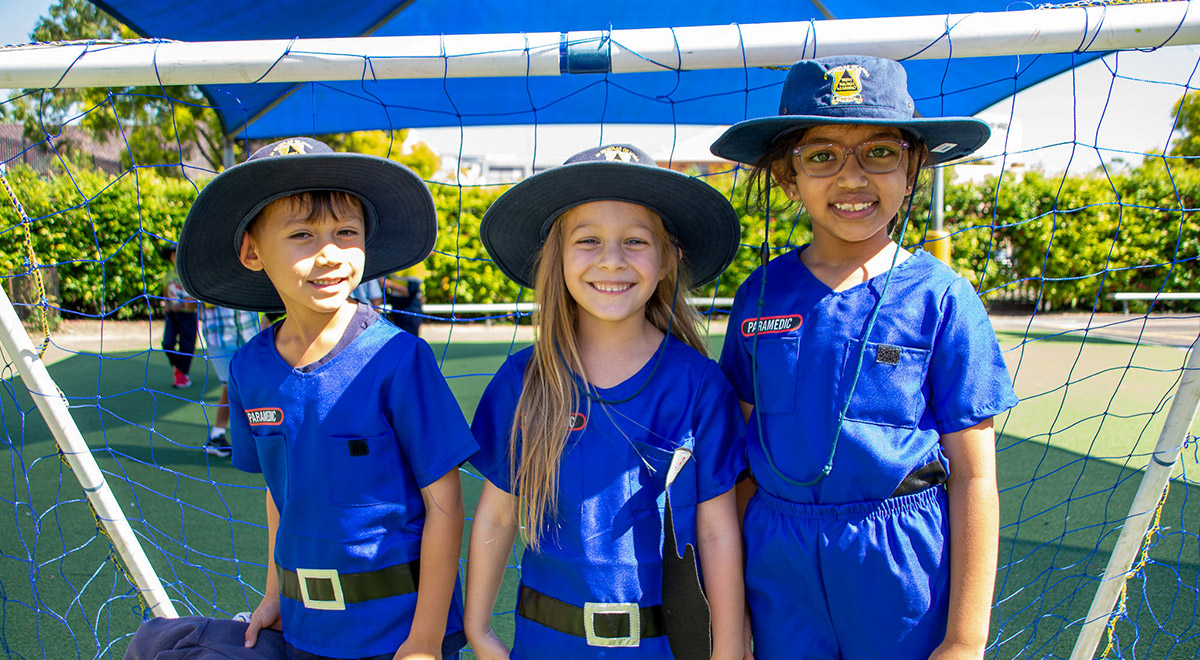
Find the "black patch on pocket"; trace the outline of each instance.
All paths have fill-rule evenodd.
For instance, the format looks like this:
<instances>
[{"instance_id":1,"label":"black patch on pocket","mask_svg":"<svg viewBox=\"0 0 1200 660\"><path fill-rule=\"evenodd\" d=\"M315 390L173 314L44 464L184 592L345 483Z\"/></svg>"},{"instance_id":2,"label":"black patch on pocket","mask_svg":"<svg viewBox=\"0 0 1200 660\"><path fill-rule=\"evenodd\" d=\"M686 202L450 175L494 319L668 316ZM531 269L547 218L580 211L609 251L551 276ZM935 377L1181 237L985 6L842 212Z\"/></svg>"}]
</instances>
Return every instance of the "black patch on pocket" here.
<instances>
[{"instance_id":1,"label":"black patch on pocket","mask_svg":"<svg viewBox=\"0 0 1200 660\"><path fill-rule=\"evenodd\" d=\"M879 345L877 348L877 363L882 364L895 365L899 363L901 354L901 347L890 345Z\"/></svg>"},{"instance_id":2,"label":"black patch on pocket","mask_svg":"<svg viewBox=\"0 0 1200 660\"><path fill-rule=\"evenodd\" d=\"M353 457L368 456L369 450L367 439L353 439L348 441L349 451L349 455Z\"/></svg>"}]
</instances>

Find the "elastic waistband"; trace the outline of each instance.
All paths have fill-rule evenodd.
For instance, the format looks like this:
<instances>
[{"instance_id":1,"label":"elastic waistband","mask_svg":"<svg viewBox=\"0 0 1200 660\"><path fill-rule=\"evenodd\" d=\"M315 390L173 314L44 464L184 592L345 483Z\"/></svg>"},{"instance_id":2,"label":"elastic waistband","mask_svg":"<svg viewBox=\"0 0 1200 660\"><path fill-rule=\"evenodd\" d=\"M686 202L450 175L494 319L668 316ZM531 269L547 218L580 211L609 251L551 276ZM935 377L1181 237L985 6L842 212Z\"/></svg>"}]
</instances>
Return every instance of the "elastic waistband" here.
<instances>
[{"instance_id":1,"label":"elastic waistband","mask_svg":"<svg viewBox=\"0 0 1200 660\"><path fill-rule=\"evenodd\" d=\"M918 492L882 500L834 504L806 504L789 501L770 494L760 486L755 496L767 508L793 517L829 520L833 519L848 520L891 516L910 511L925 509L944 498L945 490L943 486L931 487Z\"/></svg>"}]
</instances>

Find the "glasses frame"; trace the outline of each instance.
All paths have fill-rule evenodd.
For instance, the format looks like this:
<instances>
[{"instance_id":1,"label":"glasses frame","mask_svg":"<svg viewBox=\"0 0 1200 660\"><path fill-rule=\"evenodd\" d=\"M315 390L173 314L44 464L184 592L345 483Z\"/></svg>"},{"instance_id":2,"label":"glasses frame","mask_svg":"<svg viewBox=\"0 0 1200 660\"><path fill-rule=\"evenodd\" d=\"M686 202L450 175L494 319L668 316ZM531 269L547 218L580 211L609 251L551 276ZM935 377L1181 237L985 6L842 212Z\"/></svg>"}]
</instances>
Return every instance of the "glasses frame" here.
<instances>
[{"instance_id":1,"label":"glasses frame","mask_svg":"<svg viewBox=\"0 0 1200 660\"><path fill-rule=\"evenodd\" d=\"M889 169L880 171L869 169L858 155L860 150L867 145L888 144L899 145L901 156L912 147L911 143L902 139L884 138L865 141L851 148L844 147L835 143L816 143L799 145L792 149L791 153L798 159L800 170L807 176L814 178L826 178L837 176L844 168L849 156L853 155L863 171L872 174L885 174L893 172L899 169L902 158L898 158L895 166ZM813 174L808 171L800 151L812 147L823 147L835 149L841 154L840 164L836 170L827 174Z\"/></svg>"}]
</instances>

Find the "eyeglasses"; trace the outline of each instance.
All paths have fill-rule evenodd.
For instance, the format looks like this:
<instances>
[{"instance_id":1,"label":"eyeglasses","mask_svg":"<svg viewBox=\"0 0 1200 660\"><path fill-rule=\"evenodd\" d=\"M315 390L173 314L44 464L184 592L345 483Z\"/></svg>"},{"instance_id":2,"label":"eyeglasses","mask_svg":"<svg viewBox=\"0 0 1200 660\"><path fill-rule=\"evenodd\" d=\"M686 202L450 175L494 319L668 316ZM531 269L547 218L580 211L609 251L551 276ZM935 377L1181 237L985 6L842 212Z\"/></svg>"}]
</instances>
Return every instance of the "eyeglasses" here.
<instances>
[{"instance_id":1,"label":"eyeglasses","mask_svg":"<svg viewBox=\"0 0 1200 660\"><path fill-rule=\"evenodd\" d=\"M817 178L831 177L841 172L849 155L853 154L864 171L875 174L883 174L892 172L899 168L904 151L912 146L907 141L887 139L863 142L855 147L847 148L836 144L826 143L801 145L793 149L793 153L798 157L801 169L807 176Z\"/></svg>"}]
</instances>

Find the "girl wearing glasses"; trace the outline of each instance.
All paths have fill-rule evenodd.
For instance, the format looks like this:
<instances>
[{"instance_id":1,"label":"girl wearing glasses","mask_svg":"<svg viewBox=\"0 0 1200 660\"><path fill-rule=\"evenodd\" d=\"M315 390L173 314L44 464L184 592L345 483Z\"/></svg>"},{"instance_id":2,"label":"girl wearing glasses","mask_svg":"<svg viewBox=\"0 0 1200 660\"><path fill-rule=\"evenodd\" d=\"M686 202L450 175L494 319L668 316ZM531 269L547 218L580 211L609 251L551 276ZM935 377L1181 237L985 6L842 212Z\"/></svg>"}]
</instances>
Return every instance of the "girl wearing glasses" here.
<instances>
[{"instance_id":1,"label":"girl wearing glasses","mask_svg":"<svg viewBox=\"0 0 1200 660\"><path fill-rule=\"evenodd\" d=\"M915 118L904 69L895 61L842 55L794 64L784 85L779 116L748 120L731 127L711 148L714 154L753 166L750 193L770 212L772 194L802 208L812 223L811 243L779 256L753 273L737 292L721 359L749 421L747 452L753 478L743 483L746 590L756 657L863 660L981 659L986 645L998 542L998 507L992 418L1018 403L986 313L970 283L922 250L907 251L890 237L893 224L906 224L918 169L964 156L983 145L990 133L987 125L971 118Z\"/></svg>"}]
</instances>

